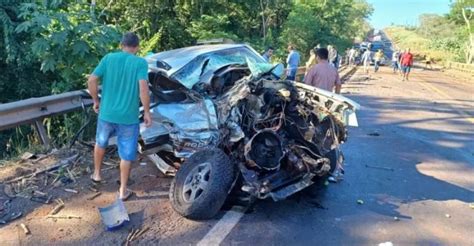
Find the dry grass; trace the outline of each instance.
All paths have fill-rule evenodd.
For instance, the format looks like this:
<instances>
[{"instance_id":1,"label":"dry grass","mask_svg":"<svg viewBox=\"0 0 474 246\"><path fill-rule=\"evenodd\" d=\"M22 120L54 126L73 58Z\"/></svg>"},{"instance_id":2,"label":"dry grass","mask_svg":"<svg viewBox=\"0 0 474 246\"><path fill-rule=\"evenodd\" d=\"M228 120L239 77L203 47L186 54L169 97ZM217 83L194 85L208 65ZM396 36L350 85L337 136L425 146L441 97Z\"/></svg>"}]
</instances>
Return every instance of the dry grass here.
<instances>
[{"instance_id":1,"label":"dry grass","mask_svg":"<svg viewBox=\"0 0 474 246\"><path fill-rule=\"evenodd\" d=\"M413 30L410 30L403 27L389 27L384 30L385 32L396 46L401 49L410 48L412 52L418 59L422 59L426 55L430 56L434 61L440 62L444 62L451 59L449 52L438 50L430 49L429 44L430 40L423 37L418 34Z\"/></svg>"}]
</instances>

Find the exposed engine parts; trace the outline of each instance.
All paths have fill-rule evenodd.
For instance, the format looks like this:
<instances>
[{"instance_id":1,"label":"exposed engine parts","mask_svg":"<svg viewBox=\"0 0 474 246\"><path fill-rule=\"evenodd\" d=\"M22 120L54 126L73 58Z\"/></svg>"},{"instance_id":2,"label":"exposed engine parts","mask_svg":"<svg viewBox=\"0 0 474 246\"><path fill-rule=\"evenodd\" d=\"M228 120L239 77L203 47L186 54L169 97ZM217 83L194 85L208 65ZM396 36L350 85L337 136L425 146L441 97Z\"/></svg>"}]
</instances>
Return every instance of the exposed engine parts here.
<instances>
[{"instance_id":1,"label":"exposed engine parts","mask_svg":"<svg viewBox=\"0 0 474 246\"><path fill-rule=\"evenodd\" d=\"M236 139L234 135L240 135L239 141L225 141L230 138L222 135L222 145L232 150L231 154L235 160L243 162L240 166L245 181L244 190L260 198L268 196L283 198L311 184L313 178L325 176L337 166L337 161L326 157L327 153L338 147L341 140L345 138L345 131L341 131L338 127L342 124L333 116L308 103L307 98L301 96L293 81L274 81L262 79L258 80L248 80L241 84L248 85L248 89L236 91L245 91L246 96L234 102L226 119L220 119L222 124L230 128L226 132L231 135L230 139ZM223 97L231 97L227 93ZM232 89L229 93L236 93Z\"/></svg>"},{"instance_id":2,"label":"exposed engine parts","mask_svg":"<svg viewBox=\"0 0 474 246\"><path fill-rule=\"evenodd\" d=\"M249 166L252 167L257 167L267 171L272 170L278 169L280 165L281 160L284 155L282 147L281 141L278 136L274 132L267 130L256 133L245 146L245 157Z\"/></svg>"}]
</instances>

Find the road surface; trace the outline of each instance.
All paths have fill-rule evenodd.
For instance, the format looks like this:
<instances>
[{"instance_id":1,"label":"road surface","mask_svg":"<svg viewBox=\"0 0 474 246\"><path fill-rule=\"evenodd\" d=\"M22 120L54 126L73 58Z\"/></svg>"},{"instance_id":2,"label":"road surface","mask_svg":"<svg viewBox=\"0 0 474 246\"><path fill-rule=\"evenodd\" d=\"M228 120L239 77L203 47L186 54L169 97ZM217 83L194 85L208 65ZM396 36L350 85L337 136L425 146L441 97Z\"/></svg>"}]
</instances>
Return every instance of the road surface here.
<instances>
[{"instance_id":1,"label":"road surface","mask_svg":"<svg viewBox=\"0 0 474 246\"><path fill-rule=\"evenodd\" d=\"M167 195L170 179L150 176L160 174L151 164L134 168L131 176L136 182L131 187L137 195L126 203L132 222L118 231L108 232L104 230L96 209L113 201L116 185L110 183L104 188L103 195L92 201L85 201L86 192L75 194L63 194L66 206L61 213L80 215L83 219L54 221L43 218L53 206L35 206L20 220L0 228L1 245L40 245L59 244L76 245L95 244L99 245L122 244L132 227L151 228L132 245L295 245L377 245L388 241L396 245L474 245L474 209L469 206L474 200L474 84L470 82L456 81L440 71L424 71L415 68L409 82L404 82L388 68L384 67L378 73L367 75L359 71L343 86L343 94L360 103L362 107L358 114L360 127L349 129L349 140L344 146L346 161L345 181L322 188L312 188L283 202L261 201L246 212L236 207L222 212L213 220L201 222L191 221L181 217L173 211L168 201ZM31 235L25 236L17 226L20 222L27 224L31 231ZM119 171L113 170L107 177L117 177Z\"/></svg>"}]
</instances>

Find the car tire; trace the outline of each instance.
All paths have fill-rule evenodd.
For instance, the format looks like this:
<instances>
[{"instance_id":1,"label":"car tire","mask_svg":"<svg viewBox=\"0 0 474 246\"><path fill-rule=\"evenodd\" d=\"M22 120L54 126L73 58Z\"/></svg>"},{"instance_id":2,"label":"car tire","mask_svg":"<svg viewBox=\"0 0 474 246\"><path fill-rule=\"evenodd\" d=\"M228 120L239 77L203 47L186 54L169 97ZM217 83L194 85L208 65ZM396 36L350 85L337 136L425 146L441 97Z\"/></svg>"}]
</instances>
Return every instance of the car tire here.
<instances>
[{"instance_id":1,"label":"car tire","mask_svg":"<svg viewBox=\"0 0 474 246\"><path fill-rule=\"evenodd\" d=\"M181 215L189 219L198 220L210 219L217 214L225 202L234 182L236 175L236 168L224 152L219 149L205 149L195 153L182 164L171 184L169 196L173 209Z\"/></svg>"}]
</instances>

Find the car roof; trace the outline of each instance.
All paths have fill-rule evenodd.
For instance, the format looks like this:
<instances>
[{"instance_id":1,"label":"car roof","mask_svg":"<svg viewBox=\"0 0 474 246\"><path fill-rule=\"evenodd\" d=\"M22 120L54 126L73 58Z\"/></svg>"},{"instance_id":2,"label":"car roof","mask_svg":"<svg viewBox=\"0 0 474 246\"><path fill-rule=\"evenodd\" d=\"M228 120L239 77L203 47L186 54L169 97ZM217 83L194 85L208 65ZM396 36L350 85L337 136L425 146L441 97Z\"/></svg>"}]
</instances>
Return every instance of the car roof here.
<instances>
[{"instance_id":1,"label":"car roof","mask_svg":"<svg viewBox=\"0 0 474 246\"><path fill-rule=\"evenodd\" d=\"M228 49L242 47L250 48L252 50L248 45L244 44L216 44L212 45L200 45L181 48L162 52L146 56L145 58L147 61L149 66L153 67L157 67L156 63L159 61L169 65L170 69L164 69L169 76L176 72L195 58L200 55L212 52Z\"/></svg>"}]
</instances>

